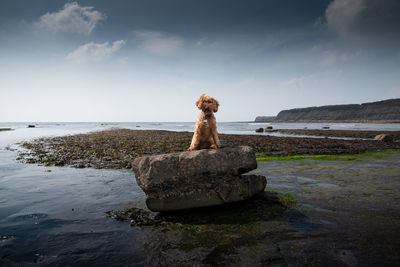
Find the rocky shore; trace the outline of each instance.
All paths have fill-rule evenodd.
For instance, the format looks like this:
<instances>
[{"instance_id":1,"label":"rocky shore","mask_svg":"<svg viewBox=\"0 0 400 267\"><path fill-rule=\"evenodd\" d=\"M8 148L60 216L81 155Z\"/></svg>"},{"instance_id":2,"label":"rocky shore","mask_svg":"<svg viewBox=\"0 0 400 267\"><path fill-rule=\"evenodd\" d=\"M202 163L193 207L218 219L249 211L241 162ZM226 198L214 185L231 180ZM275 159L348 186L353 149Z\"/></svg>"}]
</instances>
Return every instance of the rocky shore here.
<instances>
[{"instance_id":1,"label":"rocky shore","mask_svg":"<svg viewBox=\"0 0 400 267\"><path fill-rule=\"evenodd\" d=\"M178 132L155 130L143 130L114 129L98 132L49 138L41 138L21 144L26 150L21 151L18 159L30 163L43 164L47 166L62 166L66 165L81 168L87 167L98 168L119 169L123 168L130 169L132 161L137 157L141 156L186 151L190 144L193 133L187 132ZM382 142L370 140L344 140L330 139L296 138L249 135L237 135L219 134L220 140L224 147L233 147L245 145L250 146L257 153L274 156L304 155L339 154L354 154L372 151L391 149L400 149L400 142Z\"/></svg>"},{"instance_id":2,"label":"rocky shore","mask_svg":"<svg viewBox=\"0 0 400 267\"><path fill-rule=\"evenodd\" d=\"M144 200L134 201L116 210L107 212L108 216L129 223L142 237L131 244L141 257L134 264L141 266L342 266L397 266L399 261L400 220L398 202L400 150L373 152L371 156L341 160L321 160L310 158L291 160L280 160L258 161L258 167L249 174L257 176L262 175L268 177L268 185L264 192L248 200L212 207L166 212L153 213L146 209L140 209L145 206ZM67 165L77 167L116 168L130 168L132 161L140 156L185 151L190 143L192 133L160 131L115 129L101 132L50 138L43 138L22 144L29 151L21 151L20 160L47 165ZM368 140L344 140L274 137L262 135L230 135L220 134L220 141L226 148L246 144L262 155L352 154L375 150L400 149L400 143Z\"/></svg>"},{"instance_id":3,"label":"rocky shore","mask_svg":"<svg viewBox=\"0 0 400 267\"><path fill-rule=\"evenodd\" d=\"M278 129L277 131L281 133L299 135L323 136L326 137L336 137L370 139L374 139L377 135L382 134L386 134L392 136L395 141L400 139L400 131L366 131L344 130L330 130L308 129Z\"/></svg>"},{"instance_id":4,"label":"rocky shore","mask_svg":"<svg viewBox=\"0 0 400 267\"><path fill-rule=\"evenodd\" d=\"M394 151L374 152L373 156L361 158L357 160L319 160L313 159L264 161L258 162L258 168L250 173L268 177L268 185L264 193L245 201L219 206L156 214L129 205L125 209L107 212L109 216L135 227L139 226L146 236L140 241L144 257L138 266L398 266L400 246L400 229L398 195L400 169L398 165L400 155L399 150Z\"/></svg>"}]
</instances>

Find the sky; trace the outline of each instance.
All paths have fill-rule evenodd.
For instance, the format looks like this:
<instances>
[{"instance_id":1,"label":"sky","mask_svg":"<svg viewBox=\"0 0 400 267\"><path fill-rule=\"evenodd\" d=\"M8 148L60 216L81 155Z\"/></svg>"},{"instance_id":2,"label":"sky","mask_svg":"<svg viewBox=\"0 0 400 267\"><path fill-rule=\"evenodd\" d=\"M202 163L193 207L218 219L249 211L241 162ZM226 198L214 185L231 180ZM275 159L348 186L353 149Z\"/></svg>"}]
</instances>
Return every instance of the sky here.
<instances>
[{"instance_id":1,"label":"sky","mask_svg":"<svg viewBox=\"0 0 400 267\"><path fill-rule=\"evenodd\" d=\"M69 1L51 0L0 0L0 122L88 121L127 122L154 121L195 121L200 112L194 104L202 93L218 99L220 105L216 121L251 121L257 116L272 116L286 109L326 105L362 103L400 97L400 0L245 0L114 0Z\"/></svg>"}]
</instances>

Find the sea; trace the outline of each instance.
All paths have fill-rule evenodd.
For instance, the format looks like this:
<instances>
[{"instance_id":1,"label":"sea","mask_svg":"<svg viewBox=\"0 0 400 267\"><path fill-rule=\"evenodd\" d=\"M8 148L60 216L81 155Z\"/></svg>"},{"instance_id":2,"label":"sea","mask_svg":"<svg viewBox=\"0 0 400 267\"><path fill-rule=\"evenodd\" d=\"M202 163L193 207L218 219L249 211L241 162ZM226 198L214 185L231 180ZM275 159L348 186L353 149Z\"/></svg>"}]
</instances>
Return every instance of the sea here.
<instances>
[{"instance_id":1,"label":"sea","mask_svg":"<svg viewBox=\"0 0 400 267\"><path fill-rule=\"evenodd\" d=\"M123 209L128 205L145 208L144 200L146 196L137 184L133 173L129 170L78 169L69 167L47 167L34 164L26 164L17 160L19 147L17 143L41 137L46 137L67 135L118 128L145 130L193 131L195 122L83 122L79 123L59 122L27 122L9 123L1 122L0 128L12 128L12 131L0 131L0 266L17 265L65 266L86 265L103 266L140 264L146 252L142 240L151 238L152 230L147 228L131 227L129 223L117 221L107 216L106 211ZM265 123L243 122L218 122L219 133L236 134L254 134L261 135L266 133L255 133L255 129L270 126L276 129L321 129L325 127L340 130L381 130L389 131L400 130L400 124L330 123ZM281 135L278 133L268 133L274 135ZM35 125L30 129L27 125Z\"/></svg>"},{"instance_id":2,"label":"sea","mask_svg":"<svg viewBox=\"0 0 400 267\"><path fill-rule=\"evenodd\" d=\"M28 140L39 137L50 136L59 136L105 130L115 128L122 128L138 130L155 130L182 131L193 132L195 126L195 122L34 122L0 122L0 128L12 128L14 131L1 132L0 137L0 146L8 145L14 142L19 142L22 140ZM400 131L400 123L388 123L384 124L370 123L276 123L272 122L268 123L244 122L217 122L218 133L233 134L268 135L277 136L305 137L300 135L293 135L276 132L260 133L254 131L259 128L265 128L270 125L275 129L323 129L323 127L328 127L333 130L350 130L373 131ZM28 128L28 125L33 125L35 128Z\"/></svg>"}]
</instances>

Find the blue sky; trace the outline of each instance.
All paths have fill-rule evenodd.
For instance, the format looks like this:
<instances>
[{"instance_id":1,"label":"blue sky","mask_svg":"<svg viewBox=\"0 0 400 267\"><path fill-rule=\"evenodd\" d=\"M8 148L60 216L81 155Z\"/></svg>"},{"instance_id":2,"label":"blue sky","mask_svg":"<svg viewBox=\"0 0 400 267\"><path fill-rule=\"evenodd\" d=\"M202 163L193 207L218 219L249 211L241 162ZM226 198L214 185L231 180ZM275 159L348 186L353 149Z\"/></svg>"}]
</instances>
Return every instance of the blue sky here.
<instances>
[{"instance_id":1,"label":"blue sky","mask_svg":"<svg viewBox=\"0 0 400 267\"><path fill-rule=\"evenodd\" d=\"M237 121L252 120L259 115L276 115L280 110L300 107L369 102L400 97L400 3L395 0L345 0L241 1L231 0L113 1L100 0L86 1L65 1L53 0L41 1L1 0L0 6L0 121L194 121L199 113L194 103L202 93L218 98L221 105L216 117L220 121Z\"/></svg>"}]
</instances>

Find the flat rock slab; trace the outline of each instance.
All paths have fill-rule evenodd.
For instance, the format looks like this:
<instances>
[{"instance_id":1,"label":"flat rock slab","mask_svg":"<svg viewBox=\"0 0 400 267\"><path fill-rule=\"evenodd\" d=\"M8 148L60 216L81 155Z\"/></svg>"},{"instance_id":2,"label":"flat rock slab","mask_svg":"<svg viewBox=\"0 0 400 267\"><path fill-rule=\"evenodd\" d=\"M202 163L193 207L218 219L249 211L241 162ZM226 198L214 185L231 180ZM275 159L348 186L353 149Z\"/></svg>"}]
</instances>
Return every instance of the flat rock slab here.
<instances>
[{"instance_id":1,"label":"flat rock slab","mask_svg":"<svg viewBox=\"0 0 400 267\"><path fill-rule=\"evenodd\" d=\"M175 153L143 157L135 159L132 165L135 173L136 181L146 194L146 203L149 209L155 211L164 211L185 209L217 205L247 199L258 193L263 191L266 185L266 179L264 176L252 175L241 175L257 167L257 163L254 152L250 147L243 146L234 148L212 149Z\"/></svg>"}]
</instances>

